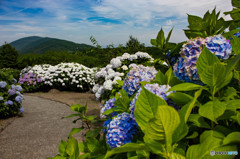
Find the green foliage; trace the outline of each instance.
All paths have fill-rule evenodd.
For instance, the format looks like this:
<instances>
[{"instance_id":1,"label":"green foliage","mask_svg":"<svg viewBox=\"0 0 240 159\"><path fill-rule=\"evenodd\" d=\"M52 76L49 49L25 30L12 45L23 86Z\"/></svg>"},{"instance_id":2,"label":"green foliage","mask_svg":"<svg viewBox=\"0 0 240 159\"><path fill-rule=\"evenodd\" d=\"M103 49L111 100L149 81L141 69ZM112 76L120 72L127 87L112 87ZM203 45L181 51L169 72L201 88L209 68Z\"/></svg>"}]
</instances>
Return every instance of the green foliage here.
<instances>
[{"instance_id":1,"label":"green foliage","mask_svg":"<svg viewBox=\"0 0 240 159\"><path fill-rule=\"evenodd\" d=\"M5 81L11 84L11 82L12 84L14 79L17 80L19 79L20 75L20 71L16 69L8 68L2 68L4 69L0 69L0 81Z\"/></svg>"},{"instance_id":2,"label":"green foliage","mask_svg":"<svg viewBox=\"0 0 240 159\"><path fill-rule=\"evenodd\" d=\"M16 66L18 54L17 50L9 44L6 43L0 47L0 68L16 68Z\"/></svg>"},{"instance_id":3,"label":"green foliage","mask_svg":"<svg viewBox=\"0 0 240 159\"><path fill-rule=\"evenodd\" d=\"M138 39L133 37L131 34L129 37L129 39L126 43L126 48L127 52L131 54L135 53L139 51L144 51L145 47L146 46L142 43L140 43Z\"/></svg>"},{"instance_id":4,"label":"green foliage","mask_svg":"<svg viewBox=\"0 0 240 159\"><path fill-rule=\"evenodd\" d=\"M230 22L230 26L229 29L232 30L233 30L239 27L240 25L240 5L239 0L232 0L232 2L233 10L228 12L224 12L225 15L230 15L232 19Z\"/></svg>"},{"instance_id":5,"label":"green foliage","mask_svg":"<svg viewBox=\"0 0 240 159\"><path fill-rule=\"evenodd\" d=\"M184 30L185 34L189 39L194 38L200 36L200 37L204 37L221 34L222 33L224 32L227 27L228 29L229 24L228 22L224 22L226 21L222 18L223 17L219 18L220 14L220 12L216 13L216 7L211 14L208 10L203 17L203 18L196 16L192 15L188 15L188 22L189 24L188 29Z\"/></svg>"}]
</instances>

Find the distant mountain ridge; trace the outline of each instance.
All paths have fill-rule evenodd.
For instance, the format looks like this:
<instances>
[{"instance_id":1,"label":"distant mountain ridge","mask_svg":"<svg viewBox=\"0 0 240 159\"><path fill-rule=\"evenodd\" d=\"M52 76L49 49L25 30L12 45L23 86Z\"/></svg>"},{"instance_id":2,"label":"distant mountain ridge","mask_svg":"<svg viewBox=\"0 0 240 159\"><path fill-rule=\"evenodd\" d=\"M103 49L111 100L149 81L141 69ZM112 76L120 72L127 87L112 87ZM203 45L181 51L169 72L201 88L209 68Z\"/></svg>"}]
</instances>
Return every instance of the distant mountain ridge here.
<instances>
[{"instance_id":1,"label":"distant mountain ridge","mask_svg":"<svg viewBox=\"0 0 240 159\"><path fill-rule=\"evenodd\" d=\"M46 52L47 51L65 51L72 52L79 51L83 51L90 48L93 48L93 46L85 44L80 44L65 40L53 38L45 37L33 36L29 36L31 37L27 37L16 40L10 43L18 52L20 54L34 53L38 53L42 54Z\"/></svg>"}]
</instances>

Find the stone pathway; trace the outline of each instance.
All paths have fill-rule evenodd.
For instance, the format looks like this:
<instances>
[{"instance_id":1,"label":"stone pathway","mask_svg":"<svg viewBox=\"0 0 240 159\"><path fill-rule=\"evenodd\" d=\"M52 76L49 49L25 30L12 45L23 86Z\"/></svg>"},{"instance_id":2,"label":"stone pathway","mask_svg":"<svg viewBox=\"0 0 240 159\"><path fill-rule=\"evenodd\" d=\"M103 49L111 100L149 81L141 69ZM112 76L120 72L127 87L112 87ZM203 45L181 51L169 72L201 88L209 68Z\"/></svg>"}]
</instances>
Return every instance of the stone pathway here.
<instances>
[{"instance_id":1,"label":"stone pathway","mask_svg":"<svg viewBox=\"0 0 240 159\"><path fill-rule=\"evenodd\" d=\"M73 124L72 122L73 118L65 119L60 118L69 115L73 113L67 105L57 102L37 97L25 95L24 97L25 99L22 105L24 109L24 116L16 119L0 133L0 159L45 159L48 157L54 157L58 152L58 145L61 140L67 140L68 135L73 127L79 127L80 123Z\"/></svg>"}]
</instances>

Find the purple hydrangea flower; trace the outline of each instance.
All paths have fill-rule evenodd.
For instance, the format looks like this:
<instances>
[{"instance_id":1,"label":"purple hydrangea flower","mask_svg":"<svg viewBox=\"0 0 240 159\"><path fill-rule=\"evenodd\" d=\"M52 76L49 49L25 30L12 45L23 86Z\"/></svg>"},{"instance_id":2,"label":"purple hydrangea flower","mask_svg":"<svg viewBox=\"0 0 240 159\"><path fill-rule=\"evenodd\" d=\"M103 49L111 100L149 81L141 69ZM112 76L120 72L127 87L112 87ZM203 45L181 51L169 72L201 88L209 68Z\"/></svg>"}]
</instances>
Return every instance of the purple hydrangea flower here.
<instances>
[{"instance_id":1,"label":"purple hydrangea flower","mask_svg":"<svg viewBox=\"0 0 240 159\"><path fill-rule=\"evenodd\" d=\"M148 82L154 79L155 79L155 77L158 72L154 67L146 67L142 65L137 66L139 67L135 67L130 70L127 75L124 81L123 85L123 89L127 92L129 96L133 95L135 92L139 90L140 86L140 82L144 81Z\"/></svg>"},{"instance_id":2,"label":"purple hydrangea flower","mask_svg":"<svg viewBox=\"0 0 240 159\"><path fill-rule=\"evenodd\" d=\"M5 88L7 85L8 84L4 81L0 81L0 88Z\"/></svg>"},{"instance_id":3,"label":"purple hydrangea flower","mask_svg":"<svg viewBox=\"0 0 240 159\"><path fill-rule=\"evenodd\" d=\"M24 108L22 106L20 109L20 113L23 114L24 112Z\"/></svg>"},{"instance_id":4,"label":"purple hydrangea flower","mask_svg":"<svg viewBox=\"0 0 240 159\"><path fill-rule=\"evenodd\" d=\"M143 88L145 88L151 92L165 100L168 104L172 106L177 107L176 105L172 105L173 103L174 102L170 102L170 100L166 98L169 94L173 93L173 91L167 92L171 87L168 85L163 85L159 86L158 84L147 84L143 86L145 87ZM133 99L130 104L130 108L129 108L131 112L130 117L131 115L131 118L135 119L134 117L135 105L138 98L141 92L142 88L140 88L137 93Z\"/></svg>"},{"instance_id":5,"label":"purple hydrangea flower","mask_svg":"<svg viewBox=\"0 0 240 159\"><path fill-rule=\"evenodd\" d=\"M107 144L112 148L119 147L127 143L130 143L133 137L133 136L137 130L137 123L132 119L128 113L124 112L125 113L120 114L116 117L108 124L107 128L107 132L106 136L107 140Z\"/></svg>"},{"instance_id":6,"label":"purple hydrangea flower","mask_svg":"<svg viewBox=\"0 0 240 159\"><path fill-rule=\"evenodd\" d=\"M15 89L11 88L13 89L9 89L8 92L9 95L14 95L16 93Z\"/></svg>"},{"instance_id":7,"label":"purple hydrangea flower","mask_svg":"<svg viewBox=\"0 0 240 159\"><path fill-rule=\"evenodd\" d=\"M111 99L110 99L107 101L106 102L102 108L101 107L100 114L101 118L105 118L108 116L102 114L107 110L111 109L111 108L115 107L114 104L114 103L116 100L117 99L113 98ZM114 113L110 114L113 116L117 115L115 111Z\"/></svg>"},{"instance_id":8,"label":"purple hydrangea flower","mask_svg":"<svg viewBox=\"0 0 240 159\"><path fill-rule=\"evenodd\" d=\"M232 52L232 48L230 42L225 38L221 35L217 35L212 37L211 36L206 38L205 46L214 54L219 58L224 59L224 60L229 58L229 56Z\"/></svg>"},{"instance_id":9,"label":"purple hydrangea flower","mask_svg":"<svg viewBox=\"0 0 240 159\"><path fill-rule=\"evenodd\" d=\"M18 101L16 102L21 103L23 99L23 97L18 95L18 96L15 97L15 101Z\"/></svg>"}]
</instances>

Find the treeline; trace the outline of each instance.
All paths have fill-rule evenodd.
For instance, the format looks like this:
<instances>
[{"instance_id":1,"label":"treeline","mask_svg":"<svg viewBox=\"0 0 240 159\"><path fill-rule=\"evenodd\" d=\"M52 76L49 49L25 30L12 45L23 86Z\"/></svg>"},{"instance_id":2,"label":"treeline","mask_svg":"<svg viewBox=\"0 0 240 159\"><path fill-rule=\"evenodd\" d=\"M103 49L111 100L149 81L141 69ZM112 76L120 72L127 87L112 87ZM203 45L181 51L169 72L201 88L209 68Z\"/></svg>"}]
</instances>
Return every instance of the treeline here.
<instances>
[{"instance_id":1,"label":"treeline","mask_svg":"<svg viewBox=\"0 0 240 159\"><path fill-rule=\"evenodd\" d=\"M88 67L100 67L104 66L109 63L112 58L119 56L126 52L132 54L138 51L147 52L155 58L159 58L161 55L161 49L154 47L146 47L136 39L131 36L129 40L124 47L122 44L115 48L113 45L109 45L105 48L102 48L92 36L91 38L92 42L97 46L93 48L88 48L83 51L70 52L66 51L47 51L43 54L30 53L28 54L19 55L14 47L6 43L0 47L0 68L9 68L22 69L28 66L33 66L39 64L47 64L56 65L62 62L76 62L84 65Z\"/></svg>"}]
</instances>

